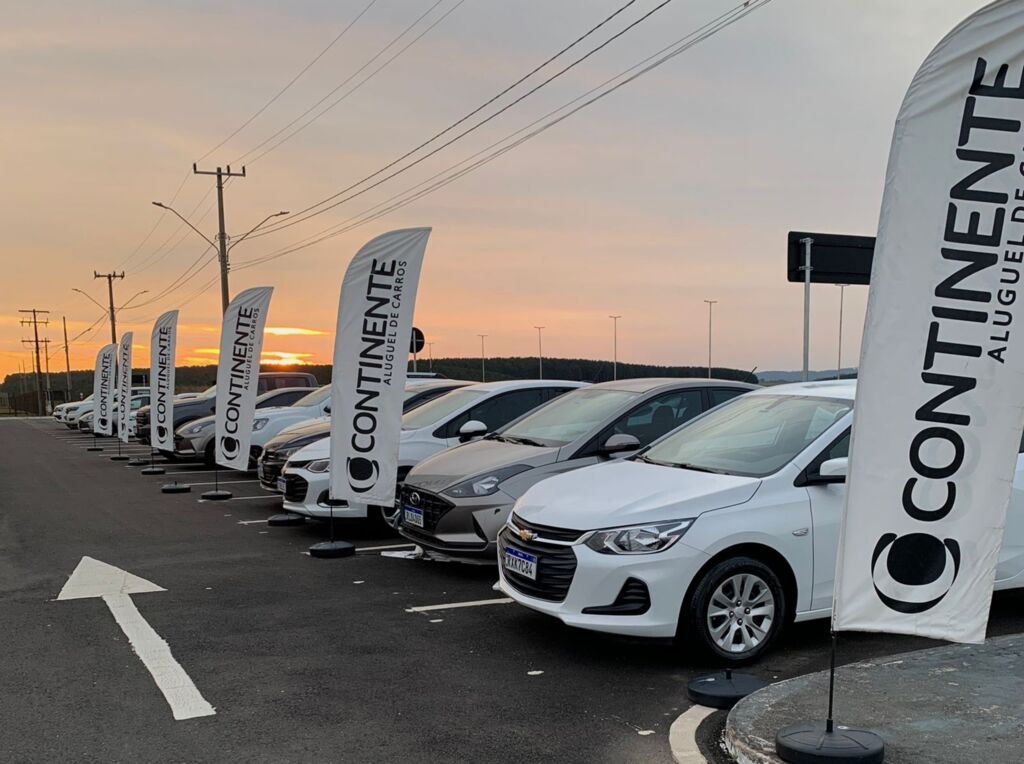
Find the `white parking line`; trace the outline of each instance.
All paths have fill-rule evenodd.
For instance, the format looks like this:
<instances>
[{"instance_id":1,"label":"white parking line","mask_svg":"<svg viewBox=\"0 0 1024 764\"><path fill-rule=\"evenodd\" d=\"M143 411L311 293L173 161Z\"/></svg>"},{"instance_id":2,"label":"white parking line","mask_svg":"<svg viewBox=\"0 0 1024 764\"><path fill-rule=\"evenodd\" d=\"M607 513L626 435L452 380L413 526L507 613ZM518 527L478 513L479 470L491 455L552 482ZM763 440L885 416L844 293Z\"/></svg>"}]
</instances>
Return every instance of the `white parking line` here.
<instances>
[{"instance_id":1,"label":"white parking line","mask_svg":"<svg viewBox=\"0 0 1024 764\"><path fill-rule=\"evenodd\" d=\"M265 524L269 521L265 519L263 520L258 520L238 521L238 524L246 525L255 524Z\"/></svg>"},{"instance_id":2,"label":"white parking line","mask_svg":"<svg viewBox=\"0 0 1024 764\"><path fill-rule=\"evenodd\" d=\"M365 547L359 547L355 550L358 552L365 551L372 551L414 547L415 544L410 543L408 544L400 544Z\"/></svg>"},{"instance_id":3,"label":"white parking line","mask_svg":"<svg viewBox=\"0 0 1024 764\"><path fill-rule=\"evenodd\" d=\"M190 483L190 485L195 486L219 485L223 485L256 482L254 478L249 480L221 481L215 481L195 483Z\"/></svg>"},{"instance_id":4,"label":"white parking line","mask_svg":"<svg viewBox=\"0 0 1024 764\"><path fill-rule=\"evenodd\" d=\"M482 600L453 603L407 608L405 612L414 613L470 607L503 604L510 604L514 601L510 598L497 598L499 599Z\"/></svg>"},{"instance_id":5,"label":"white parking line","mask_svg":"<svg viewBox=\"0 0 1024 764\"><path fill-rule=\"evenodd\" d=\"M228 499L218 501L229 501L248 500L265 499L268 497L260 496L241 496L239 497L232 497ZM200 498L198 501L202 504L210 500L208 500ZM254 522L266 522L264 521L251 521ZM241 481L244 482L250 482L248 481Z\"/></svg>"},{"instance_id":6,"label":"white parking line","mask_svg":"<svg viewBox=\"0 0 1024 764\"><path fill-rule=\"evenodd\" d=\"M701 722L716 711L716 709L698 705L694 705L676 719L670 727L669 741L673 759L680 764L706 764L707 760L698 748L696 741L696 732Z\"/></svg>"}]
</instances>

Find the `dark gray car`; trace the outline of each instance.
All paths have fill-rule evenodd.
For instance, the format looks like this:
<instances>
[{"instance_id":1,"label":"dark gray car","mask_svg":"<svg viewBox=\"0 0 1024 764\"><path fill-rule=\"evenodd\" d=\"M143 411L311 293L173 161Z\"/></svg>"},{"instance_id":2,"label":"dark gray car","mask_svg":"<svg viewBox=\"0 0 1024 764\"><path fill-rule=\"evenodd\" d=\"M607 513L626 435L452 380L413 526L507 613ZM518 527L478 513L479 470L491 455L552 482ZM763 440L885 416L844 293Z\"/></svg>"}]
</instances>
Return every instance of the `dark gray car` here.
<instances>
[{"instance_id":1,"label":"dark gray car","mask_svg":"<svg viewBox=\"0 0 1024 764\"><path fill-rule=\"evenodd\" d=\"M496 539L516 499L533 485L550 476L633 453L710 408L753 389L755 385L725 380L656 378L607 382L572 391L514 421L491 436L448 449L422 461L409 472L399 498L398 529L403 536L427 549L467 561L495 562Z\"/></svg>"}]
</instances>

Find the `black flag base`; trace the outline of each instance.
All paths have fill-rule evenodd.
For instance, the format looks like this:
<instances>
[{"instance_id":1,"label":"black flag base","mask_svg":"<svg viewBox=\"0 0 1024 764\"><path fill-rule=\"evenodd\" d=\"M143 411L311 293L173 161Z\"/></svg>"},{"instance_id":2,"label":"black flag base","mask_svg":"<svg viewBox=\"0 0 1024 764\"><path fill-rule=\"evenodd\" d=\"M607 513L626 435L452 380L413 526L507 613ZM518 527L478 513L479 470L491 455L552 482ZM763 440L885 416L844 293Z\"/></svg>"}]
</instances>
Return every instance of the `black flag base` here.
<instances>
[{"instance_id":1,"label":"black flag base","mask_svg":"<svg viewBox=\"0 0 1024 764\"><path fill-rule=\"evenodd\" d=\"M309 553L311 557L320 558L337 558L346 557L354 555L356 548L352 543L339 540L316 543L308 548Z\"/></svg>"},{"instance_id":2,"label":"black flag base","mask_svg":"<svg viewBox=\"0 0 1024 764\"><path fill-rule=\"evenodd\" d=\"M693 703L717 709L730 709L742 698L765 687L766 683L754 675L741 673L733 673L731 669L727 669L722 672L699 676L690 681L687 687L687 696Z\"/></svg>"},{"instance_id":3,"label":"black flag base","mask_svg":"<svg viewBox=\"0 0 1024 764\"><path fill-rule=\"evenodd\" d=\"M103 448L99 446L90 446L85 449L86 450L92 452L99 452L103 450Z\"/></svg>"},{"instance_id":4,"label":"black flag base","mask_svg":"<svg viewBox=\"0 0 1024 764\"><path fill-rule=\"evenodd\" d=\"M208 501L219 501L231 499L234 495L229 491L219 489L217 490L208 491L201 494L201 499Z\"/></svg>"},{"instance_id":5,"label":"black flag base","mask_svg":"<svg viewBox=\"0 0 1024 764\"><path fill-rule=\"evenodd\" d=\"M295 526L304 524L307 520L304 516L293 513L286 512L271 516L267 522L269 526Z\"/></svg>"},{"instance_id":6,"label":"black flag base","mask_svg":"<svg viewBox=\"0 0 1024 764\"><path fill-rule=\"evenodd\" d=\"M129 460L129 456L125 455L118 454L110 457L110 460L115 461L125 461Z\"/></svg>"},{"instance_id":7,"label":"black flag base","mask_svg":"<svg viewBox=\"0 0 1024 764\"><path fill-rule=\"evenodd\" d=\"M153 466L146 467L140 471L140 474L145 475L161 475L165 474L165 469L161 467L153 465Z\"/></svg>"},{"instance_id":8,"label":"black flag base","mask_svg":"<svg viewBox=\"0 0 1024 764\"><path fill-rule=\"evenodd\" d=\"M161 492L167 494L172 494L187 493L191 491L191 485L187 484L179 483L176 480L175 482L161 486Z\"/></svg>"},{"instance_id":9,"label":"black flag base","mask_svg":"<svg viewBox=\"0 0 1024 764\"><path fill-rule=\"evenodd\" d=\"M884 741L876 733L866 730L834 725L831 721L820 720L802 722L782 728L776 735L776 752L782 760L791 764L825 764L831 762L863 764L880 764L884 758Z\"/></svg>"}]
</instances>

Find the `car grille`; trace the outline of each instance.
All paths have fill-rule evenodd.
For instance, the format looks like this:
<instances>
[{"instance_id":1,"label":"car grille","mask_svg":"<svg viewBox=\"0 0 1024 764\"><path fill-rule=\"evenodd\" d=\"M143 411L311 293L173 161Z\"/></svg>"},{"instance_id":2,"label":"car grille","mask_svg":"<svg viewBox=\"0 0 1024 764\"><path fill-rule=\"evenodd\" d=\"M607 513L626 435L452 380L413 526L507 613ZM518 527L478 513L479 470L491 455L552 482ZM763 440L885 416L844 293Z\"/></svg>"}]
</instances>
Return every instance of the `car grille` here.
<instances>
[{"instance_id":1,"label":"car grille","mask_svg":"<svg viewBox=\"0 0 1024 764\"><path fill-rule=\"evenodd\" d=\"M401 504L419 509L423 512L424 525L422 529L411 525L412 531L429 532L434 530L443 516L454 507L452 503L434 494L412 486L404 485L401 490ZM413 493L419 494L419 501L414 503L411 498ZM403 527L409 528L410 526L406 524L403 517L402 523Z\"/></svg>"},{"instance_id":2,"label":"car grille","mask_svg":"<svg viewBox=\"0 0 1024 764\"><path fill-rule=\"evenodd\" d=\"M266 487L276 489L276 481L282 470L284 465L284 461L276 459L276 455L272 452L267 452L261 461L260 466L260 479L262 484Z\"/></svg>"},{"instance_id":3,"label":"car grille","mask_svg":"<svg viewBox=\"0 0 1024 764\"><path fill-rule=\"evenodd\" d=\"M581 536L583 532L556 528L528 523L514 514L511 520L519 529L537 534L537 538L525 542L507 526L498 534L498 558L503 561L506 548L510 546L537 557L537 578L533 580L507 569L503 569L503 575L510 585L527 596L559 603L564 600L572 582L577 565L577 559L570 544ZM556 540L564 543L548 543Z\"/></svg>"},{"instance_id":4,"label":"car grille","mask_svg":"<svg viewBox=\"0 0 1024 764\"><path fill-rule=\"evenodd\" d=\"M293 474L285 475L285 489L284 496L286 500L294 502L304 502L308 491L308 482L305 478Z\"/></svg>"}]
</instances>

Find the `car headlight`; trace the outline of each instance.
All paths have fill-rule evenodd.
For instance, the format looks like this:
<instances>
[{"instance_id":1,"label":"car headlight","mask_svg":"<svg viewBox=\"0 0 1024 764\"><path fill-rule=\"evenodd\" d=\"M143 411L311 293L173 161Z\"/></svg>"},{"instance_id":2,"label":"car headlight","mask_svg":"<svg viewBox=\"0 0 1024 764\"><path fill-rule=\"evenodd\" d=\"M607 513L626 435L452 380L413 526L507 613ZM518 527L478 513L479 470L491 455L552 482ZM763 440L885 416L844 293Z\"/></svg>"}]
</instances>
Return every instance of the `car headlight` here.
<instances>
[{"instance_id":1,"label":"car headlight","mask_svg":"<svg viewBox=\"0 0 1024 764\"><path fill-rule=\"evenodd\" d=\"M189 425L182 428L177 433L184 436L193 436L199 434L208 428L215 425L214 421L197 424Z\"/></svg>"},{"instance_id":2,"label":"car headlight","mask_svg":"<svg viewBox=\"0 0 1024 764\"><path fill-rule=\"evenodd\" d=\"M499 484L505 480L533 468L529 465L517 464L467 479L443 491L446 495L458 498L477 496L487 496L497 492Z\"/></svg>"},{"instance_id":3,"label":"car headlight","mask_svg":"<svg viewBox=\"0 0 1024 764\"><path fill-rule=\"evenodd\" d=\"M330 467L330 458L325 459L320 459L312 461L306 466L306 469L311 472L318 473L324 473L329 471Z\"/></svg>"},{"instance_id":4,"label":"car headlight","mask_svg":"<svg viewBox=\"0 0 1024 764\"><path fill-rule=\"evenodd\" d=\"M267 424L269 420L268 418L258 418L253 421L252 431L258 431L264 428Z\"/></svg>"},{"instance_id":5,"label":"car headlight","mask_svg":"<svg viewBox=\"0 0 1024 764\"><path fill-rule=\"evenodd\" d=\"M666 550L679 540L693 523L695 519L685 519L659 523L600 530L592 532L584 544L595 551L606 554L649 554Z\"/></svg>"}]
</instances>

